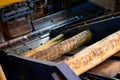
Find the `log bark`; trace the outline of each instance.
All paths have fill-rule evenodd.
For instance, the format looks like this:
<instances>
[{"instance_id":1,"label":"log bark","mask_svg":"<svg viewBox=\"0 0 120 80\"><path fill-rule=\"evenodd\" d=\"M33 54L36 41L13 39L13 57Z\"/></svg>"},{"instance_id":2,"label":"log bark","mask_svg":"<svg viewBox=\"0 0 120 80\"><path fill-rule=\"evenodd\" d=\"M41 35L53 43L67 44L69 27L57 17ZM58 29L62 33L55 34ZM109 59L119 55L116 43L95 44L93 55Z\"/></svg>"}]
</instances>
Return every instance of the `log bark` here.
<instances>
[{"instance_id":1,"label":"log bark","mask_svg":"<svg viewBox=\"0 0 120 80\"><path fill-rule=\"evenodd\" d=\"M66 40L62 42L57 44L58 45L51 46L51 47L39 52L31 57L32 58L43 60L50 60L48 61L54 60L62 56L62 55L67 53L80 46L87 42L91 39L92 34L89 30L85 30L87 31L84 31L74 36L73 37Z\"/></svg>"},{"instance_id":2,"label":"log bark","mask_svg":"<svg viewBox=\"0 0 120 80\"><path fill-rule=\"evenodd\" d=\"M118 52L120 49L120 30L117 32L116 32L113 34L97 42L90 46L79 52L75 55L63 61L65 62L65 63L69 65L72 70L77 74L75 75L80 75L90 69L94 67L107 59L111 56Z\"/></svg>"},{"instance_id":3,"label":"log bark","mask_svg":"<svg viewBox=\"0 0 120 80\"><path fill-rule=\"evenodd\" d=\"M34 55L38 52L42 51L58 43L64 40L63 37L65 35L62 34L60 35L59 35L56 37L47 42L40 46L36 48L34 48L34 49L21 54L20 55L24 57L30 57Z\"/></svg>"}]
</instances>

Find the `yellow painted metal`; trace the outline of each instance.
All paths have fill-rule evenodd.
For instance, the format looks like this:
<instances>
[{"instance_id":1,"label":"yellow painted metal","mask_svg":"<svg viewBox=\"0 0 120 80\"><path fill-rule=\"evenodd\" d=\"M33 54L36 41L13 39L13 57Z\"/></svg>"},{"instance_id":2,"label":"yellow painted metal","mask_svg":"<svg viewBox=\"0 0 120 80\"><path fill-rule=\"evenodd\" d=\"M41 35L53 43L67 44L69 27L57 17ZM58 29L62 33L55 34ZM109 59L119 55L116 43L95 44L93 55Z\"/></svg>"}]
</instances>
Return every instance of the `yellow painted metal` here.
<instances>
[{"instance_id":1,"label":"yellow painted metal","mask_svg":"<svg viewBox=\"0 0 120 80\"><path fill-rule=\"evenodd\" d=\"M2 68L0 64L0 80L7 80Z\"/></svg>"},{"instance_id":2,"label":"yellow painted metal","mask_svg":"<svg viewBox=\"0 0 120 80\"><path fill-rule=\"evenodd\" d=\"M0 0L0 7L8 6L9 5L15 3L23 1L21 0Z\"/></svg>"}]
</instances>

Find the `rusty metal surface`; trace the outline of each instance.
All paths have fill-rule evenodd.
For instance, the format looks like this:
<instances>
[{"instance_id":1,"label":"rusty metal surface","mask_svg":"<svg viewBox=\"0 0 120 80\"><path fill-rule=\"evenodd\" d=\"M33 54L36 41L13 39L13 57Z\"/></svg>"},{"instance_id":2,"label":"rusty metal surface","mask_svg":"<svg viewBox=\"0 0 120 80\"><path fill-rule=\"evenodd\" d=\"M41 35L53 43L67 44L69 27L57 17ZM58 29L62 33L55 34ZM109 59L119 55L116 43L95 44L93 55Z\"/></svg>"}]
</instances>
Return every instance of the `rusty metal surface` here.
<instances>
[{"instance_id":1,"label":"rusty metal surface","mask_svg":"<svg viewBox=\"0 0 120 80\"><path fill-rule=\"evenodd\" d=\"M32 31L31 23L29 19L31 19L29 17L25 18L27 17L20 17L20 18L13 20L7 23L9 33L8 31L8 33L9 37L13 38L11 37L17 37L27 33L31 31Z\"/></svg>"}]
</instances>

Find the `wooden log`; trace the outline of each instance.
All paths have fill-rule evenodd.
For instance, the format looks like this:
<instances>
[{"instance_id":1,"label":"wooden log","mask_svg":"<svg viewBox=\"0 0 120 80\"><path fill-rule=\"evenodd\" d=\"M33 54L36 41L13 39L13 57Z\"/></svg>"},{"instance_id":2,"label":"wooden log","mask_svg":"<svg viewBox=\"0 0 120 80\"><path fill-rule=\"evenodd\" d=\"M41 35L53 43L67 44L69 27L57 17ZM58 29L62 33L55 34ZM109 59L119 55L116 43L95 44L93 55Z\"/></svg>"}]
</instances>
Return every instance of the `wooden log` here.
<instances>
[{"instance_id":1,"label":"wooden log","mask_svg":"<svg viewBox=\"0 0 120 80\"><path fill-rule=\"evenodd\" d=\"M36 53L48 48L64 40L63 37L65 35L61 34L56 37L47 42L40 46L36 48L34 48L34 49L21 54L20 55L24 57L31 57L31 56L36 54Z\"/></svg>"},{"instance_id":2,"label":"wooden log","mask_svg":"<svg viewBox=\"0 0 120 80\"><path fill-rule=\"evenodd\" d=\"M1 65L0 66L0 80L7 80L3 71Z\"/></svg>"},{"instance_id":3,"label":"wooden log","mask_svg":"<svg viewBox=\"0 0 120 80\"><path fill-rule=\"evenodd\" d=\"M86 48L75 55L63 61L65 62L65 63L69 65L72 70L77 74L75 75L80 75L90 69L94 67L107 59L111 56L118 52L120 49L120 29L119 31L101 40Z\"/></svg>"},{"instance_id":4,"label":"wooden log","mask_svg":"<svg viewBox=\"0 0 120 80\"><path fill-rule=\"evenodd\" d=\"M62 42L57 44L58 45L51 46L51 47L39 52L36 54L31 57L34 58L42 60L49 60L50 61L58 58L62 56L62 55L67 53L80 46L87 42L91 39L92 34L89 30L85 30L87 31L84 31L76 35L71 38L67 39L66 40Z\"/></svg>"}]
</instances>

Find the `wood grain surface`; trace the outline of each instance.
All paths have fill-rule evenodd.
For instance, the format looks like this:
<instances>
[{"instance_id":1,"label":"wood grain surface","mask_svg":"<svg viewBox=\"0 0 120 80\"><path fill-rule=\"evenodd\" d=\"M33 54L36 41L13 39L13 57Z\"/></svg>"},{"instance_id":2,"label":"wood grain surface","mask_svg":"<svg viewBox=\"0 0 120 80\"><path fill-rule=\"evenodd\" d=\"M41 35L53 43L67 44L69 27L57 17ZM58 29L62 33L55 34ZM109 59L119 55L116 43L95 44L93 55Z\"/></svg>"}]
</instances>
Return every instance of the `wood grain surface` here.
<instances>
[{"instance_id":1,"label":"wood grain surface","mask_svg":"<svg viewBox=\"0 0 120 80\"><path fill-rule=\"evenodd\" d=\"M34 55L30 58L33 58L43 60L49 60L50 61L58 58L62 56L62 55L67 53L80 46L87 42L91 39L92 34L89 30L85 30L87 31L84 31L74 36L73 37L63 41L62 42L57 44L58 45L51 46L51 47L46 49L42 51L36 52L38 53Z\"/></svg>"},{"instance_id":2,"label":"wood grain surface","mask_svg":"<svg viewBox=\"0 0 120 80\"><path fill-rule=\"evenodd\" d=\"M80 75L85 72L99 64L107 59L111 56L118 52L120 49L120 31L119 31L117 32L116 32L113 34L101 40L86 48L79 52L75 55L65 60L64 60L76 74L76 75Z\"/></svg>"}]
</instances>

